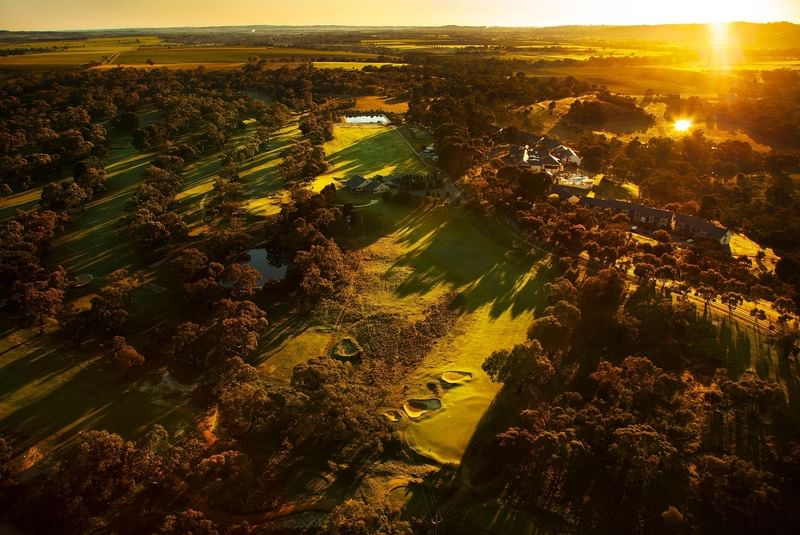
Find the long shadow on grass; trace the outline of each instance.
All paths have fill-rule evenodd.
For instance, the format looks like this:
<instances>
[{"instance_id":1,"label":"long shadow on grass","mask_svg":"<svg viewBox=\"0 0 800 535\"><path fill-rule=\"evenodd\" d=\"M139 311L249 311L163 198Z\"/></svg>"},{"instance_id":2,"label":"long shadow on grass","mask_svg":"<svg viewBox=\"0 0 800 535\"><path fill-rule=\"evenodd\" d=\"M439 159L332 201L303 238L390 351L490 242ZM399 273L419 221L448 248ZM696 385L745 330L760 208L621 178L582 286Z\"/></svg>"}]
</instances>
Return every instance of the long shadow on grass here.
<instances>
[{"instance_id":1,"label":"long shadow on grass","mask_svg":"<svg viewBox=\"0 0 800 535\"><path fill-rule=\"evenodd\" d=\"M398 286L396 293L401 297L426 294L438 286L445 285L459 292L458 307L465 312L470 312L489 304L491 317L496 318L508 311L515 317L535 309L546 297L543 287L545 283L553 278L552 272L541 267L535 268L543 258L542 254L525 256L509 249L502 241L502 237L486 232L480 227L481 223L464 216L459 212L452 212L444 218L433 218L414 221L416 226L410 226L400 231L400 241L412 249L397 260L393 268L412 268L412 273Z\"/></svg>"},{"instance_id":2,"label":"long shadow on grass","mask_svg":"<svg viewBox=\"0 0 800 535\"><path fill-rule=\"evenodd\" d=\"M134 192L144 171L152 159L153 153L145 153L122 159L114 164L114 175L108 179L106 193L87 206L85 210L75 215L67 228L67 232L58 238L49 259L54 263L60 264L75 273L91 272L101 276L123 267L128 267L132 264L135 252L128 237L124 235L119 222L124 214L125 205ZM126 149L123 154L131 152Z\"/></svg>"},{"instance_id":3,"label":"long shadow on grass","mask_svg":"<svg viewBox=\"0 0 800 535\"><path fill-rule=\"evenodd\" d=\"M84 357L72 352L65 352L51 337L40 337L31 346L31 350L3 367L0 382L3 415L0 421L0 432L11 439L16 451L22 451L47 439L55 440L54 446L61 449L79 432L90 429L105 429L134 439L150 426L182 413L187 401L185 394L173 391L169 393L158 387L158 377L148 376L129 381L124 380L121 372L100 359ZM19 396L16 400L7 399L13 393ZM50 391L41 393L52 384Z\"/></svg>"},{"instance_id":4,"label":"long shadow on grass","mask_svg":"<svg viewBox=\"0 0 800 535\"><path fill-rule=\"evenodd\" d=\"M362 139L334 153L327 155L327 159L334 174L341 178L345 178L355 174L367 175L383 170L383 174L392 175L399 175L416 172L421 173L427 172L424 165L406 144L400 133L392 129L388 129Z\"/></svg>"},{"instance_id":5,"label":"long shadow on grass","mask_svg":"<svg viewBox=\"0 0 800 535\"><path fill-rule=\"evenodd\" d=\"M519 423L519 412L532 405L532 399L504 387L499 392L480 420L458 467L446 466L428 477L427 490L422 485L409 487L413 495L405 509L403 514L429 516L433 507L441 516L440 530L446 533L457 533L475 531L497 533L538 533L540 529L542 533L564 532L567 527L560 519L543 513L533 514L529 511L517 511L513 507L499 503L497 497L502 491L502 483L495 479L496 470L484 447L491 444L497 434Z\"/></svg>"}]
</instances>

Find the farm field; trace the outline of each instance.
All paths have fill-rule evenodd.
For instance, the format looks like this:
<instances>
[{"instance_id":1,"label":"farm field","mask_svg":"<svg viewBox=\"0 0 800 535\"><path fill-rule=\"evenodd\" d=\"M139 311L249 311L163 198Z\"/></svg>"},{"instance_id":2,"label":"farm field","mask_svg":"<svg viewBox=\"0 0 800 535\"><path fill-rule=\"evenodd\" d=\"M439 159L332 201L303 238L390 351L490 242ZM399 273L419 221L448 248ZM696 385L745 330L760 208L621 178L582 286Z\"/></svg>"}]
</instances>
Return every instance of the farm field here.
<instances>
[{"instance_id":1,"label":"farm field","mask_svg":"<svg viewBox=\"0 0 800 535\"><path fill-rule=\"evenodd\" d=\"M296 48L262 47L249 47L200 46L196 47L155 47L132 50L121 54L114 61L114 65L141 64L147 64L150 60L155 64L218 63L246 63L252 58L256 57L260 59L279 59L347 58L371 60L375 58L373 54L351 52L345 51L331 51Z\"/></svg>"},{"instance_id":2,"label":"farm field","mask_svg":"<svg viewBox=\"0 0 800 535\"><path fill-rule=\"evenodd\" d=\"M644 95L649 88L658 94L675 94L700 96L714 98L718 96L720 84L719 77L708 73L660 67L599 67L598 66L549 66L527 70L529 76L545 77L558 76L556 77L572 76L588 82L606 86L610 91L634 95Z\"/></svg>"},{"instance_id":3,"label":"farm field","mask_svg":"<svg viewBox=\"0 0 800 535\"><path fill-rule=\"evenodd\" d=\"M352 111L373 111L378 110L389 113L405 113L408 109L408 102L393 98L377 96L356 97L356 104Z\"/></svg>"},{"instance_id":4,"label":"farm field","mask_svg":"<svg viewBox=\"0 0 800 535\"><path fill-rule=\"evenodd\" d=\"M42 52L31 53L20 55L0 56L0 69L4 67L18 69L57 68L68 68L80 66L89 63L98 63L110 61L119 54L133 50L142 45L154 45L161 42L159 37L121 38L90 38L85 40L51 41L2 45L0 48L41 48Z\"/></svg>"},{"instance_id":5,"label":"farm field","mask_svg":"<svg viewBox=\"0 0 800 535\"><path fill-rule=\"evenodd\" d=\"M332 62L334 61L317 61L313 62L313 67L320 69L333 69L356 70L360 70L366 67L374 67L378 68L386 66L398 67L406 65L402 63L380 62L368 62L346 61Z\"/></svg>"}]
</instances>

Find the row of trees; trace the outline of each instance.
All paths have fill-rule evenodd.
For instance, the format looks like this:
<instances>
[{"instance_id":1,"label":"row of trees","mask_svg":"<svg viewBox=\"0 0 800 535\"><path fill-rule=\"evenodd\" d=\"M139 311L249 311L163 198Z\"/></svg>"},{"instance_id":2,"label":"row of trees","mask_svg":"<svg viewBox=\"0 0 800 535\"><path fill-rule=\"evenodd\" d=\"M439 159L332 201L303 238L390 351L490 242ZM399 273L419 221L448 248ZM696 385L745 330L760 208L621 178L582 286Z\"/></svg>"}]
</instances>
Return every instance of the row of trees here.
<instances>
[{"instance_id":1,"label":"row of trees","mask_svg":"<svg viewBox=\"0 0 800 535\"><path fill-rule=\"evenodd\" d=\"M188 227L176 210L176 197L183 185L183 180L180 174L185 161L176 156L163 156L154 161L145 171L138 187L127 207L128 214L126 220L128 229L142 246L158 246L173 241L180 241L188 235Z\"/></svg>"}]
</instances>

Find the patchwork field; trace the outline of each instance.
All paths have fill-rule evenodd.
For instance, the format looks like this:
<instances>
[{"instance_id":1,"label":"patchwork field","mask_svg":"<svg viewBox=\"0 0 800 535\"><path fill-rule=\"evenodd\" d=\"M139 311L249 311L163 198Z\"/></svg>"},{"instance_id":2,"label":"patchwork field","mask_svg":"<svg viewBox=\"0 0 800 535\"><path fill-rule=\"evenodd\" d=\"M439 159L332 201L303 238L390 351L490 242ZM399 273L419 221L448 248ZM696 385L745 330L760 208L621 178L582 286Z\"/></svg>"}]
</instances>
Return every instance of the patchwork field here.
<instances>
[{"instance_id":1,"label":"patchwork field","mask_svg":"<svg viewBox=\"0 0 800 535\"><path fill-rule=\"evenodd\" d=\"M150 60L155 64L206 63L247 63L251 58L266 59L301 59L346 58L370 60L376 58L373 54L342 51L331 51L296 48L262 47L245 47L200 46L196 47L155 47L136 49L121 54L112 62L117 65L134 64L147 64Z\"/></svg>"},{"instance_id":2,"label":"patchwork field","mask_svg":"<svg viewBox=\"0 0 800 535\"><path fill-rule=\"evenodd\" d=\"M316 61L312 63L314 67L320 69L333 69L356 70L360 70L366 67L374 67L378 68L386 66L394 66L398 67L406 65L402 63L380 62L368 62L346 61Z\"/></svg>"},{"instance_id":3,"label":"patchwork field","mask_svg":"<svg viewBox=\"0 0 800 535\"><path fill-rule=\"evenodd\" d=\"M5 67L17 69L64 68L75 67L89 63L99 63L110 62L119 54L133 50L140 46L151 46L160 43L161 39L157 37L121 37L119 38L91 38L83 40L48 41L25 43L8 43L0 45L0 49L31 48L42 50L21 55L0 56L0 68Z\"/></svg>"}]
</instances>

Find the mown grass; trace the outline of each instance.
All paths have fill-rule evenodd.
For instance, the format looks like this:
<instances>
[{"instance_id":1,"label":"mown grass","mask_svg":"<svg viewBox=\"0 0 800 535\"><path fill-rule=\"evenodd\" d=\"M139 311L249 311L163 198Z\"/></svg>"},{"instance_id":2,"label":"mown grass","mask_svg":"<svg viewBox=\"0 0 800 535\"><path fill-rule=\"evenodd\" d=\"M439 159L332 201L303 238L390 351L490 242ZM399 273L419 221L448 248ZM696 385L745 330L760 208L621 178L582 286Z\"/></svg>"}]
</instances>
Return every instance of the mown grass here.
<instances>
[{"instance_id":1,"label":"mown grass","mask_svg":"<svg viewBox=\"0 0 800 535\"><path fill-rule=\"evenodd\" d=\"M300 133L294 122L272 135L268 148L258 154L251 160L240 164L239 173L244 185L242 192L245 208L251 216L260 217L277 213L280 209L280 204L286 200L285 184L278 172L278 166L281 161L281 153ZM183 191L176 197L180 203L180 211L187 219L190 225L200 225L204 204L212 193L214 178L220 170L222 151L208 155L188 166L184 174L185 180ZM226 144L226 149L234 148L248 135L255 130L250 128L232 137Z\"/></svg>"},{"instance_id":2,"label":"mown grass","mask_svg":"<svg viewBox=\"0 0 800 535\"><path fill-rule=\"evenodd\" d=\"M0 433L12 443L15 451L21 452L33 447L45 454L68 446L78 432L90 429L107 429L135 440L153 424L160 423L173 430L192 425L191 413L188 409L188 392L162 384L161 371L154 370L130 381L101 357L98 351L65 351L63 343L51 335L38 335L37 331L18 330L8 328L0 338Z\"/></svg>"},{"instance_id":3,"label":"mown grass","mask_svg":"<svg viewBox=\"0 0 800 535\"><path fill-rule=\"evenodd\" d=\"M334 139L323 145L330 167L329 171L315 180L313 188L318 190L337 179L345 179L356 174L368 177L379 175L386 176L410 173L425 173L429 171L427 167L414 152L399 131L392 126L374 125L358 125L336 124L334 128Z\"/></svg>"}]
</instances>

